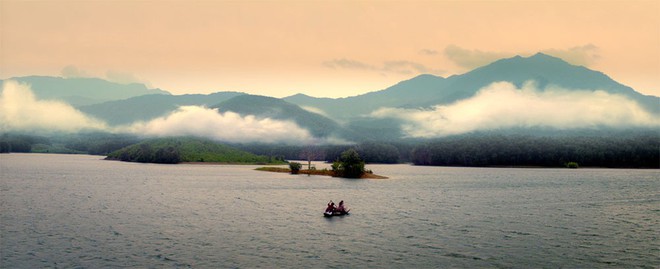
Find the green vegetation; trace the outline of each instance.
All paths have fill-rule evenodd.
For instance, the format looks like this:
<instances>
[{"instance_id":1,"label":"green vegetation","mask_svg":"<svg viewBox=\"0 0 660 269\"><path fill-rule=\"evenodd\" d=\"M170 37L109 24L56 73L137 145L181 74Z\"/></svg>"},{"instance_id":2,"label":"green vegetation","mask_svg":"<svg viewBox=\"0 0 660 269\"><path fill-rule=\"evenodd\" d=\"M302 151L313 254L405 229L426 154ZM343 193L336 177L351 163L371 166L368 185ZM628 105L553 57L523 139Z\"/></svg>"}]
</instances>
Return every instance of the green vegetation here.
<instances>
[{"instance_id":1,"label":"green vegetation","mask_svg":"<svg viewBox=\"0 0 660 269\"><path fill-rule=\"evenodd\" d=\"M291 173L292 174L298 174L302 167L302 164L297 162L290 162L289 165Z\"/></svg>"},{"instance_id":2,"label":"green vegetation","mask_svg":"<svg viewBox=\"0 0 660 269\"><path fill-rule=\"evenodd\" d=\"M411 142L397 142L371 141L362 143L355 145L328 145L310 146L288 145L266 144L238 144L232 145L237 148L257 154L265 155L280 156L285 159L293 160L320 161L332 162L340 158L342 153L347 150L353 148L367 164L379 163L384 164L392 164L410 161L410 153L415 144Z\"/></svg>"},{"instance_id":3,"label":"green vegetation","mask_svg":"<svg viewBox=\"0 0 660 269\"><path fill-rule=\"evenodd\" d=\"M358 153L355 149L348 149L342 153L340 158L332 164L332 170L336 176L340 177L353 178L360 178L365 172L364 166L365 164L363 160L360 157Z\"/></svg>"},{"instance_id":4,"label":"green vegetation","mask_svg":"<svg viewBox=\"0 0 660 269\"><path fill-rule=\"evenodd\" d=\"M568 162L567 164L566 162L566 167L568 168L577 169L579 166L577 162Z\"/></svg>"},{"instance_id":5,"label":"green vegetation","mask_svg":"<svg viewBox=\"0 0 660 269\"><path fill-rule=\"evenodd\" d=\"M17 152L50 153L81 154L104 155L139 141L135 136L97 132L90 133L66 134L62 133L43 135L37 135L18 133L5 133L0 136L0 153Z\"/></svg>"},{"instance_id":6,"label":"green vegetation","mask_svg":"<svg viewBox=\"0 0 660 269\"><path fill-rule=\"evenodd\" d=\"M282 164L286 162L281 159L264 156L260 156L207 140L195 138L162 138L160 139L151 139L110 153L107 158L117 160L133 162L164 163L197 162L226 163L253 164Z\"/></svg>"},{"instance_id":7,"label":"green vegetation","mask_svg":"<svg viewBox=\"0 0 660 269\"><path fill-rule=\"evenodd\" d=\"M179 162L281 163L285 160L305 160L304 168L309 169L311 161L333 162L340 159L343 152L352 148L365 163L397 163L408 162L418 165L461 166L486 167L490 166L525 167L565 167L570 162L575 162L581 167L634 168L660 168L660 138L656 130L618 130L614 129L603 131L559 131L545 130L546 136L532 131L516 130L453 136L429 140L376 141L364 142L354 145L321 145L315 146L272 144L227 144L223 146L209 140L186 138L144 140L132 135L93 132L73 134L55 133L48 134L0 133L0 153L16 152L63 153L106 155L128 146L134 145L144 141L149 143L139 150L127 151L123 157L127 160L149 162L155 161L168 163ZM244 154L251 153L247 158L216 158L222 154L211 153L216 147L231 148ZM179 141L180 145L172 142L166 146L154 145L153 141ZM120 159L116 153L111 158ZM253 155L263 155L256 159Z\"/></svg>"},{"instance_id":8,"label":"green vegetation","mask_svg":"<svg viewBox=\"0 0 660 269\"><path fill-rule=\"evenodd\" d=\"M45 138L20 134L10 134L4 133L0 138L0 153L19 152L31 152L33 145L41 142L45 140Z\"/></svg>"},{"instance_id":9,"label":"green vegetation","mask_svg":"<svg viewBox=\"0 0 660 269\"><path fill-rule=\"evenodd\" d=\"M660 137L655 133L624 134L620 133L607 136L574 135L564 136L501 135L497 134L486 134L458 136L439 139L417 146L412 152L412 162L417 165L460 166L526 166L549 167L564 167L569 162L579 163L583 167L636 168L660 168Z\"/></svg>"}]
</instances>

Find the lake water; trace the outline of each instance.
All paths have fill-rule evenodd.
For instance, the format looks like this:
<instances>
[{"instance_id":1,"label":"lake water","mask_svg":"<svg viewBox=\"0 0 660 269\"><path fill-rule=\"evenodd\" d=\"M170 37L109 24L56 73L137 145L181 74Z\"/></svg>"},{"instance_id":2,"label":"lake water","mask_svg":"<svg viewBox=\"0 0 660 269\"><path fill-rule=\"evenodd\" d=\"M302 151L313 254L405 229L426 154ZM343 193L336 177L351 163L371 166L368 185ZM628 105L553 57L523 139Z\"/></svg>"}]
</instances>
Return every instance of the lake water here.
<instances>
[{"instance_id":1,"label":"lake water","mask_svg":"<svg viewBox=\"0 0 660 269\"><path fill-rule=\"evenodd\" d=\"M660 171L654 170L457 168L398 165L367 165L369 169L390 179L359 180L254 171L255 166L213 165L166 165L127 163L101 160L99 156L76 155L0 154L0 268L111 268L124 267L155 268L422 268L658 268L660 262ZM344 200L351 209L350 216L323 218L322 211L330 199L335 201Z\"/></svg>"}]
</instances>

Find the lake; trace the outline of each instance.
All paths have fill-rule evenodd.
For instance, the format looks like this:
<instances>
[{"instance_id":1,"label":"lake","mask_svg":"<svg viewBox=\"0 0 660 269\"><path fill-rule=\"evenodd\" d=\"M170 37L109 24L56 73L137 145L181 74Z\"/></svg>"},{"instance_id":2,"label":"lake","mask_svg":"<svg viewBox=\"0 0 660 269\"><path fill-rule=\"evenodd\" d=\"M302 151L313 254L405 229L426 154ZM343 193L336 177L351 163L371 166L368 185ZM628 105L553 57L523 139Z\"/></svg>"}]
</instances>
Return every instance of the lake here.
<instances>
[{"instance_id":1,"label":"lake","mask_svg":"<svg viewBox=\"0 0 660 269\"><path fill-rule=\"evenodd\" d=\"M128 267L151 268L528 268L657 268L660 264L660 170L595 169L538 169L423 167L405 165L367 165L367 169L390 179L346 179L254 171L257 166L180 164L176 165L141 164L102 160L101 156L41 154L0 154L0 268L107 268ZM344 200L352 211L349 216L325 218L321 215L328 200Z\"/></svg>"}]
</instances>

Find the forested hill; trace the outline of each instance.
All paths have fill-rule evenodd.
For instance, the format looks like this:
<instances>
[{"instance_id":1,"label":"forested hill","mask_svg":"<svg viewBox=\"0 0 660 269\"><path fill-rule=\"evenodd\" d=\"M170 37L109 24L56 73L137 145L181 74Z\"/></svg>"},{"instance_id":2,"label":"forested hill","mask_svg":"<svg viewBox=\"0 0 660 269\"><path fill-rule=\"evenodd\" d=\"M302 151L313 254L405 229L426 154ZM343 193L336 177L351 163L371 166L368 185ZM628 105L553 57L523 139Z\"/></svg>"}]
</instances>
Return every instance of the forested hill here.
<instances>
[{"instance_id":1,"label":"forested hill","mask_svg":"<svg viewBox=\"0 0 660 269\"><path fill-rule=\"evenodd\" d=\"M207 94L166 95L159 94L145 95L122 100L112 101L91 105L79 107L81 111L113 125L129 124L138 121L148 121L156 118L165 116L174 111L181 106L203 106L208 107L243 94L239 92L217 92L219 93Z\"/></svg>"},{"instance_id":2,"label":"forested hill","mask_svg":"<svg viewBox=\"0 0 660 269\"><path fill-rule=\"evenodd\" d=\"M233 148L225 145L207 140L195 138L162 138L160 139L152 139L120 149L109 154L106 159L132 162L153 163L170 163L193 162L226 163L251 164L279 164L286 163L281 159L277 159L266 156L260 156Z\"/></svg>"},{"instance_id":3,"label":"forested hill","mask_svg":"<svg viewBox=\"0 0 660 269\"><path fill-rule=\"evenodd\" d=\"M350 148L355 148L366 163L413 163L417 165L462 166L488 167L501 166L562 167L571 162L578 163L580 167L636 168L660 168L660 137L657 130L610 130L606 132L578 131L557 131L552 134L540 136L532 133L526 134L519 132L494 132L460 135L428 140L373 141L350 145L318 145L313 147L302 145L256 144L222 144L208 140L193 138L167 138L142 140L135 136L94 133L48 137L19 134L0 134L0 152L27 152L80 153L107 155L111 159L120 159L125 161L170 163L185 162L262 163L279 163L284 159L306 159L304 152L314 152L314 160L331 162L337 159L340 153Z\"/></svg>"},{"instance_id":4,"label":"forested hill","mask_svg":"<svg viewBox=\"0 0 660 269\"><path fill-rule=\"evenodd\" d=\"M660 168L660 137L655 130L629 132L621 131L611 131L609 135L590 133L582 134L575 132L551 136L488 133L463 135L441 138L417 145L411 152L411 161L417 165L486 167L494 166L562 167L570 163L576 163L583 167L632 168Z\"/></svg>"},{"instance_id":5,"label":"forested hill","mask_svg":"<svg viewBox=\"0 0 660 269\"><path fill-rule=\"evenodd\" d=\"M237 96L223 102L217 104L210 108L217 108L220 113L229 111L246 116L251 115L258 117L293 121L298 125L310 131L311 134L317 137L326 137L332 134L346 134L347 131L342 128L337 122L322 115L310 112L281 99L271 97L245 94Z\"/></svg>"}]
</instances>

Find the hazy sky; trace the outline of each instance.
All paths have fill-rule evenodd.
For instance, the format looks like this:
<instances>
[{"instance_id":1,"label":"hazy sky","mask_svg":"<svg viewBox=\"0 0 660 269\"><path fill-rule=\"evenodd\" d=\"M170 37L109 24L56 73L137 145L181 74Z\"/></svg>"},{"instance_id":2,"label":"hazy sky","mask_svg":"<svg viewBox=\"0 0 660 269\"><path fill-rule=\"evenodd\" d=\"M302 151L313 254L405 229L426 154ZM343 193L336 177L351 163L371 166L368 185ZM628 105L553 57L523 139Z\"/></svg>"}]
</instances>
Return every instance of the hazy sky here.
<instances>
[{"instance_id":1,"label":"hazy sky","mask_svg":"<svg viewBox=\"0 0 660 269\"><path fill-rule=\"evenodd\" d=\"M614 79L643 93L660 96L660 1L331 1L56 1L30 1L0 0L0 78L33 75L100 77L120 82L144 82L176 94L237 91L281 97L301 92L311 95L332 97L349 96L382 89L419 74L428 73L443 76L462 73L499 58L520 55L526 56L541 51L605 73Z\"/></svg>"}]
</instances>

